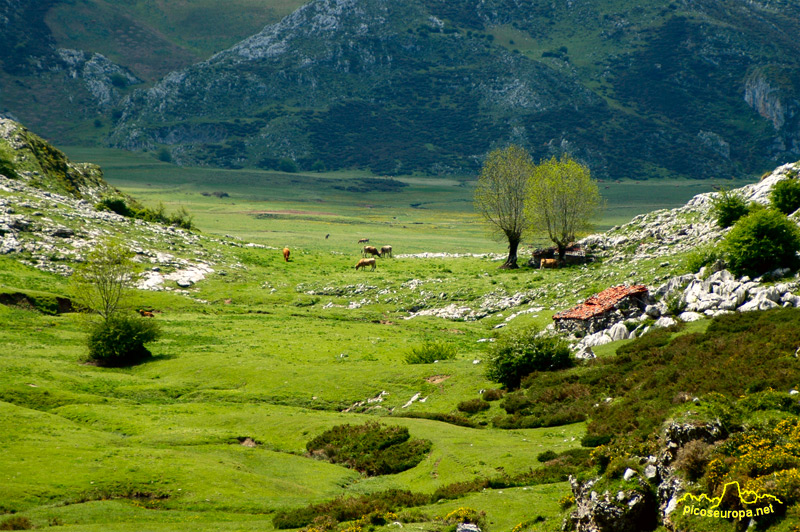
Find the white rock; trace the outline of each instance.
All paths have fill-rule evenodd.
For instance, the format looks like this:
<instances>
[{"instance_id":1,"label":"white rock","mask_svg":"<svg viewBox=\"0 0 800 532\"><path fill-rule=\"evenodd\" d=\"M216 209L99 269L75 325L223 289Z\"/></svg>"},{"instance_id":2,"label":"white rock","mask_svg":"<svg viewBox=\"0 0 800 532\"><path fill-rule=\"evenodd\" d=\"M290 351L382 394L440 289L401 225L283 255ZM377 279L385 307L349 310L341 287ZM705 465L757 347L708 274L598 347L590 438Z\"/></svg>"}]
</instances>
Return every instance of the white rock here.
<instances>
[{"instance_id":1,"label":"white rock","mask_svg":"<svg viewBox=\"0 0 800 532\"><path fill-rule=\"evenodd\" d=\"M581 345L575 355L575 359L585 360L597 358L590 346L586 345Z\"/></svg>"},{"instance_id":2,"label":"white rock","mask_svg":"<svg viewBox=\"0 0 800 532\"><path fill-rule=\"evenodd\" d=\"M627 328L622 322L614 324L609 330L608 333L612 340L616 341L628 339L630 335L630 333Z\"/></svg>"},{"instance_id":3,"label":"white rock","mask_svg":"<svg viewBox=\"0 0 800 532\"><path fill-rule=\"evenodd\" d=\"M679 315L679 319L685 322L692 322L700 320L706 317L696 312L684 312Z\"/></svg>"},{"instance_id":4,"label":"white rock","mask_svg":"<svg viewBox=\"0 0 800 532\"><path fill-rule=\"evenodd\" d=\"M627 468L624 473L622 478L626 481L628 481L636 475L636 471L630 468Z\"/></svg>"},{"instance_id":5,"label":"white rock","mask_svg":"<svg viewBox=\"0 0 800 532\"><path fill-rule=\"evenodd\" d=\"M675 324L676 322L673 318L669 317L660 317L654 324L654 326L659 327L668 327Z\"/></svg>"}]
</instances>

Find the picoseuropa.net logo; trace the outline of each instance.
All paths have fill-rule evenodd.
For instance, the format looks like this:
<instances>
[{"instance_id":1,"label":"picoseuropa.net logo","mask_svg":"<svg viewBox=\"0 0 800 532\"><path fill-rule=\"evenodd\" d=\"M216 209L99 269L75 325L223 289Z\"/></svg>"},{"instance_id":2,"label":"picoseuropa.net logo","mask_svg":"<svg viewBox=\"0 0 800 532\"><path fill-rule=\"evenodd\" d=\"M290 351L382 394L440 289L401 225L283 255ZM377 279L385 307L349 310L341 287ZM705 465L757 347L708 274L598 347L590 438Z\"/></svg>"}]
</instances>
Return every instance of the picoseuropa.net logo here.
<instances>
[{"instance_id":1,"label":"picoseuropa.net logo","mask_svg":"<svg viewBox=\"0 0 800 532\"><path fill-rule=\"evenodd\" d=\"M775 513L778 506L784 504L777 497L748 490L742 490L738 482L734 481L724 485L722 494L718 497L709 498L705 493L699 496L687 493L676 502L683 505L682 514L688 516L697 516L702 518L723 519L733 519L738 520L755 518Z\"/></svg>"}]
</instances>

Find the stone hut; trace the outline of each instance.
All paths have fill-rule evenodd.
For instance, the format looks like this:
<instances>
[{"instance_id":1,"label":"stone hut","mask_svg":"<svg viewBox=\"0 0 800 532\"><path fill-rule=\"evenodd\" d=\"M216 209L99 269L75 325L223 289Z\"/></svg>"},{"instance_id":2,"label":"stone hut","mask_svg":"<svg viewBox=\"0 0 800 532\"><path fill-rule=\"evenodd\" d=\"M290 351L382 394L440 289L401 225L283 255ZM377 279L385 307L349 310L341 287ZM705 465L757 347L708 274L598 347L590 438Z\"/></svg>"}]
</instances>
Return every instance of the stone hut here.
<instances>
[{"instance_id":1,"label":"stone hut","mask_svg":"<svg viewBox=\"0 0 800 532\"><path fill-rule=\"evenodd\" d=\"M597 294L590 297L583 303L568 310L557 313L553 317L555 324L558 329L570 331L582 331L590 334L607 328L614 323L620 321L640 315L649 300L649 293L646 285L620 285L608 288Z\"/></svg>"},{"instance_id":2,"label":"stone hut","mask_svg":"<svg viewBox=\"0 0 800 532\"><path fill-rule=\"evenodd\" d=\"M566 264L582 264L590 261L585 252L584 248L579 244L572 244L566 248L565 253L564 260ZM557 257L557 247L553 246L548 248L538 248L533 251L528 265L535 268L539 268L542 259L552 259Z\"/></svg>"}]
</instances>

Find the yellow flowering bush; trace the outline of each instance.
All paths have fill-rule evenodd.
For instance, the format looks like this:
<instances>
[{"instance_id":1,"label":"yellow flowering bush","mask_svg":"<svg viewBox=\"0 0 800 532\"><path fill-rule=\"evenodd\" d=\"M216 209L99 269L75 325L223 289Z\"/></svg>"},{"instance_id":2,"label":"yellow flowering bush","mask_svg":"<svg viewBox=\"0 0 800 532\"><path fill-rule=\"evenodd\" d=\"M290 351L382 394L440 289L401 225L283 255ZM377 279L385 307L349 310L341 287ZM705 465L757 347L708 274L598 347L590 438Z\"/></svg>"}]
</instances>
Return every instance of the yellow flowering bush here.
<instances>
[{"instance_id":1,"label":"yellow flowering bush","mask_svg":"<svg viewBox=\"0 0 800 532\"><path fill-rule=\"evenodd\" d=\"M447 514L443 519L447 523L468 523L481 525L485 516L484 512L478 512L477 510L467 507L461 507Z\"/></svg>"}]
</instances>

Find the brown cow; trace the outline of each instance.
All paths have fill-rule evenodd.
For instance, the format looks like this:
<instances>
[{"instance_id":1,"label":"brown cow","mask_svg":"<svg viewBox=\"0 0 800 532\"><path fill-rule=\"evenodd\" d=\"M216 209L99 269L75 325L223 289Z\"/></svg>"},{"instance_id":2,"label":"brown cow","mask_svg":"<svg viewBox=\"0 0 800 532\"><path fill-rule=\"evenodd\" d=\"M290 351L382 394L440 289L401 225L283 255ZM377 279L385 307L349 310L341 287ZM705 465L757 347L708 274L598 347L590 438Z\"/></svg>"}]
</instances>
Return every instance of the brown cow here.
<instances>
[{"instance_id":1,"label":"brown cow","mask_svg":"<svg viewBox=\"0 0 800 532\"><path fill-rule=\"evenodd\" d=\"M150 318L154 317L154 316L153 312L142 309L139 309L138 312L142 317L150 317Z\"/></svg>"},{"instance_id":2,"label":"brown cow","mask_svg":"<svg viewBox=\"0 0 800 532\"><path fill-rule=\"evenodd\" d=\"M356 271L360 268L366 268L366 266L371 266L371 270L374 271L376 268L376 260L373 258L361 258L355 266Z\"/></svg>"},{"instance_id":3,"label":"brown cow","mask_svg":"<svg viewBox=\"0 0 800 532\"><path fill-rule=\"evenodd\" d=\"M362 238L358 240L358 243L367 243L369 242L369 238Z\"/></svg>"},{"instance_id":4,"label":"brown cow","mask_svg":"<svg viewBox=\"0 0 800 532\"><path fill-rule=\"evenodd\" d=\"M362 250L362 256L366 257L367 255L380 256L381 254L379 250L376 247L372 246L364 246Z\"/></svg>"},{"instance_id":5,"label":"brown cow","mask_svg":"<svg viewBox=\"0 0 800 532\"><path fill-rule=\"evenodd\" d=\"M549 268L554 269L558 268L558 260L554 258L555 259L541 259L540 264L540 269L542 269Z\"/></svg>"},{"instance_id":6,"label":"brown cow","mask_svg":"<svg viewBox=\"0 0 800 532\"><path fill-rule=\"evenodd\" d=\"M289 262L290 252L289 248L287 247L285 247L282 252L285 262Z\"/></svg>"},{"instance_id":7,"label":"brown cow","mask_svg":"<svg viewBox=\"0 0 800 532\"><path fill-rule=\"evenodd\" d=\"M383 259L388 253L389 257L392 257L392 246L388 245L386 245L381 247L380 251L380 255Z\"/></svg>"}]
</instances>

